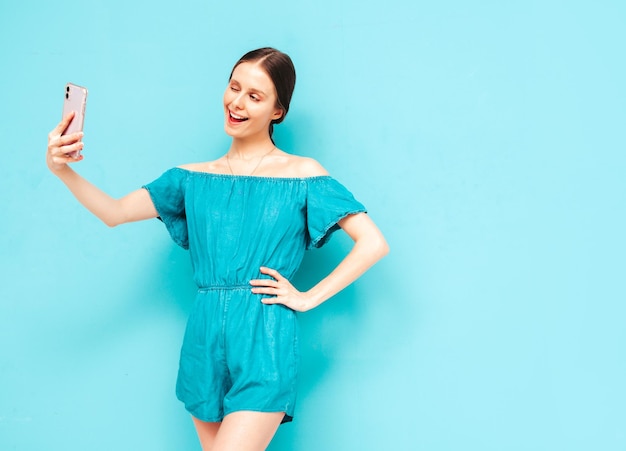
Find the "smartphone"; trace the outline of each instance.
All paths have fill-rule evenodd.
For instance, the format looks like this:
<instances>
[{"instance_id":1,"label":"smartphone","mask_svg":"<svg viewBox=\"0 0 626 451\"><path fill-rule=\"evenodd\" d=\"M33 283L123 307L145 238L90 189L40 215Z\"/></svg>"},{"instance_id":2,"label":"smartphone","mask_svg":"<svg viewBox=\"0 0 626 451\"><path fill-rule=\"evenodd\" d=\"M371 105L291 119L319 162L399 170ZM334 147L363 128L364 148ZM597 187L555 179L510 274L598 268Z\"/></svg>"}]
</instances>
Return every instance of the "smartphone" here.
<instances>
[{"instance_id":1,"label":"smartphone","mask_svg":"<svg viewBox=\"0 0 626 451\"><path fill-rule=\"evenodd\" d=\"M66 129L62 134L65 135L83 131L85 113L87 97L88 92L86 88L71 83L67 83L65 88L62 118L71 112L76 112L74 117ZM77 157L80 155L80 151L72 152L70 156Z\"/></svg>"}]
</instances>

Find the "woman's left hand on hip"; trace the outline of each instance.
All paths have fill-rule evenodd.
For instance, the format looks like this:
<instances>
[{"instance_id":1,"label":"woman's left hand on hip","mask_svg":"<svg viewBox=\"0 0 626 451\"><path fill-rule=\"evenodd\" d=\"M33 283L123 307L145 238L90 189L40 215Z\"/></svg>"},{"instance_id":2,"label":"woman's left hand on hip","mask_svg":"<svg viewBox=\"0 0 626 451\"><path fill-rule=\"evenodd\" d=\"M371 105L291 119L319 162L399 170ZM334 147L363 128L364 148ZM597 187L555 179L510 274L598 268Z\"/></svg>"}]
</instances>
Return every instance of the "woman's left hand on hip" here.
<instances>
[{"instance_id":1,"label":"woman's left hand on hip","mask_svg":"<svg viewBox=\"0 0 626 451\"><path fill-rule=\"evenodd\" d=\"M250 290L256 294L263 294L273 296L264 298L260 301L266 304L282 304L293 310L302 312L308 310L308 303L305 294L299 291L291 284L289 280L284 277L276 270L266 267L261 267L259 272L273 277L270 279L254 279L249 282L254 287Z\"/></svg>"}]
</instances>

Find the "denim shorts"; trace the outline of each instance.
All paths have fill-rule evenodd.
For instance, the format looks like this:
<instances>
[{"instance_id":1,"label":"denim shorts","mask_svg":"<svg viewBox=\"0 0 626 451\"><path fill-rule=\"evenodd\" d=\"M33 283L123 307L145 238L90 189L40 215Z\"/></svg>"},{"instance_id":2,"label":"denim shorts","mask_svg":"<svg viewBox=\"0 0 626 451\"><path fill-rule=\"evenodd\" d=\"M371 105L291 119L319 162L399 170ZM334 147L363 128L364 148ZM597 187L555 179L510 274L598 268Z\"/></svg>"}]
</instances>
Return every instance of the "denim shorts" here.
<instances>
[{"instance_id":1,"label":"denim shorts","mask_svg":"<svg viewBox=\"0 0 626 451\"><path fill-rule=\"evenodd\" d=\"M199 289L188 321L182 346L176 390L177 397L191 414L199 420L210 422L219 422L230 413L238 411L285 412L283 423L293 420L299 362L297 313L281 304L267 305L261 302L262 295L251 293L249 284L244 286L209 287Z\"/></svg>"}]
</instances>

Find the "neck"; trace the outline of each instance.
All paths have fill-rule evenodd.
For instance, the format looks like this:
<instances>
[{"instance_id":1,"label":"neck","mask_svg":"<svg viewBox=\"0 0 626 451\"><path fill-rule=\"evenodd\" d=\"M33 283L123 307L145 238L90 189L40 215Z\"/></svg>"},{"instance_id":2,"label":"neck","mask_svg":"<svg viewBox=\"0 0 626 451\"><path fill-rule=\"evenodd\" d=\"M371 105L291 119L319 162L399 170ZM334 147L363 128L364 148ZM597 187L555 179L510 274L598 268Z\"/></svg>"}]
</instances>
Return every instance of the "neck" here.
<instances>
[{"instance_id":1,"label":"neck","mask_svg":"<svg viewBox=\"0 0 626 451\"><path fill-rule=\"evenodd\" d=\"M237 139L233 139L230 147L227 153L233 158L244 159L246 160L259 157L272 150L275 146L272 140L268 136L264 139L249 140Z\"/></svg>"}]
</instances>

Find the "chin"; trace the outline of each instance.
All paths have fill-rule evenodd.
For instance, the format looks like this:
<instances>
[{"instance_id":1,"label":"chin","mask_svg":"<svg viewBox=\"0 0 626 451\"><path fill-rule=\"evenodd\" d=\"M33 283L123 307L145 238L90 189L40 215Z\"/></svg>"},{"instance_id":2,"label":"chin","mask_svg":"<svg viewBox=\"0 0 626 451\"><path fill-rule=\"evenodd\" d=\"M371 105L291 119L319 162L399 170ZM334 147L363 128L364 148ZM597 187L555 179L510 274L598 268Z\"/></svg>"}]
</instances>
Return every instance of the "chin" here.
<instances>
[{"instance_id":1,"label":"chin","mask_svg":"<svg viewBox=\"0 0 626 451\"><path fill-rule=\"evenodd\" d=\"M227 119L224 124L224 130L226 134L232 137L236 137L240 136L240 135L239 131L234 129L229 125Z\"/></svg>"}]
</instances>

